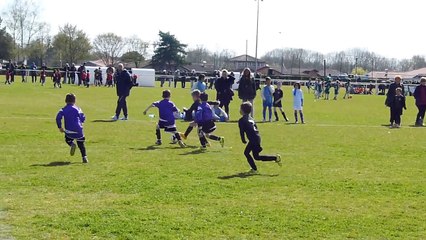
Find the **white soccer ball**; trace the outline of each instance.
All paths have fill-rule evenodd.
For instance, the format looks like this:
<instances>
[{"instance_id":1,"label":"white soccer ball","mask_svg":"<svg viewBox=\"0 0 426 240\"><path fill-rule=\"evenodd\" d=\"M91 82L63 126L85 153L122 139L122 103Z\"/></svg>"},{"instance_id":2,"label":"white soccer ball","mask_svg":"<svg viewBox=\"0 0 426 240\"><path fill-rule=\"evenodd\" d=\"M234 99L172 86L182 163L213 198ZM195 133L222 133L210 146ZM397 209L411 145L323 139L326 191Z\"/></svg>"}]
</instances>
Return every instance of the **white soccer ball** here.
<instances>
[{"instance_id":1,"label":"white soccer ball","mask_svg":"<svg viewBox=\"0 0 426 240\"><path fill-rule=\"evenodd\" d=\"M178 142L177 138L173 135L171 135L171 142L172 144L176 144Z\"/></svg>"}]
</instances>

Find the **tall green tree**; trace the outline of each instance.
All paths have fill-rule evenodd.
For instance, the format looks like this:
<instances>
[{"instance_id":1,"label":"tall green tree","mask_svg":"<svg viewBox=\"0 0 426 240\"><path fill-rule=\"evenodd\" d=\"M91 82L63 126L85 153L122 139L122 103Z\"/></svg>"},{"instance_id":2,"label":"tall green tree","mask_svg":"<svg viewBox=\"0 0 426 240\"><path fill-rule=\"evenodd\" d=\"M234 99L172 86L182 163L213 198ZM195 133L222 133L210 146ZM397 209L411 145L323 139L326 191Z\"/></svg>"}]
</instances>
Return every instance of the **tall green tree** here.
<instances>
[{"instance_id":1,"label":"tall green tree","mask_svg":"<svg viewBox=\"0 0 426 240\"><path fill-rule=\"evenodd\" d=\"M187 46L186 44L182 44L176 37L168 32L167 33L160 31L159 34L160 40L158 45L154 52L154 56L152 58L151 63L157 70L161 70L165 69L169 70L173 70L178 67L183 65L185 62L186 53L185 49Z\"/></svg>"},{"instance_id":2,"label":"tall green tree","mask_svg":"<svg viewBox=\"0 0 426 240\"><path fill-rule=\"evenodd\" d=\"M101 34L96 37L93 42L94 50L96 55L100 58L101 58L105 65L114 65L117 61L121 55L126 45L126 43L123 38L113 33L104 33L106 34Z\"/></svg>"},{"instance_id":3,"label":"tall green tree","mask_svg":"<svg viewBox=\"0 0 426 240\"><path fill-rule=\"evenodd\" d=\"M54 50L56 54L63 62L74 63L81 61L87 58L90 54L91 46L90 41L86 33L81 30L77 29L77 26L67 24L60 28L58 34L53 37L52 45Z\"/></svg>"},{"instance_id":4,"label":"tall green tree","mask_svg":"<svg viewBox=\"0 0 426 240\"><path fill-rule=\"evenodd\" d=\"M6 32L6 28L4 27L2 27L2 21L3 21L0 17L0 59L8 59L12 57L13 47L14 45L12 36L11 36Z\"/></svg>"}]
</instances>

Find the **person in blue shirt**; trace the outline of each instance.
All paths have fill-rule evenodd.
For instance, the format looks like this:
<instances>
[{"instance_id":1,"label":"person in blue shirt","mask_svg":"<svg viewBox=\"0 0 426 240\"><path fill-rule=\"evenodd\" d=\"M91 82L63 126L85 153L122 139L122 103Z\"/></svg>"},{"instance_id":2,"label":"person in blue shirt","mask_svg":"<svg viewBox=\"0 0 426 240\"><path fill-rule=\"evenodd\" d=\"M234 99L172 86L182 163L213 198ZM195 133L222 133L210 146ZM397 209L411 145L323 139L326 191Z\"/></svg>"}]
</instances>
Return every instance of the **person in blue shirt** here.
<instances>
[{"instance_id":1,"label":"person in blue shirt","mask_svg":"<svg viewBox=\"0 0 426 240\"><path fill-rule=\"evenodd\" d=\"M205 82L205 76L206 75L202 74L200 76L199 74L198 80L194 85L193 83L192 90L190 91L194 92L192 91L198 90L202 93L206 92L207 86Z\"/></svg>"},{"instance_id":2,"label":"person in blue shirt","mask_svg":"<svg viewBox=\"0 0 426 240\"><path fill-rule=\"evenodd\" d=\"M156 133L157 139L156 144L161 146L162 142L160 129L164 129L166 133L170 133L174 136L173 139L177 141L182 148L186 146L182 140L180 134L177 130L175 122L175 114L179 114L179 110L172 101L170 101L171 96L171 92L169 90L165 90L162 94L163 100L152 103L143 113L145 116L151 108L155 107L159 109L159 121L156 128Z\"/></svg>"},{"instance_id":3,"label":"person in blue shirt","mask_svg":"<svg viewBox=\"0 0 426 240\"><path fill-rule=\"evenodd\" d=\"M272 113L273 99L273 95L275 90L273 86L271 84L271 78L267 76L265 85L266 84L263 88L261 92L262 99L263 103L263 122L266 122L266 111L268 108L269 118L269 122L273 121L272 120Z\"/></svg>"},{"instance_id":4,"label":"person in blue shirt","mask_svg":"<svg viewBox=\"0 0 426 240\"><path fill-rule=\"evenodd\" d=\"M83 124L85 121L85 116L81 109L75 105L76 100L76 96L72 93L68 93L65 98L66 106L59 111L56 117L57 126L60 132L65 134L65 139L66 143L70 146L70 155L74 156L76 148L76 144L73 142L76 141L77 145L80 150L82 157L83 163L88 163L85 145L85 136L83 130ZM62 119L64 119L64 128L62 123Z\"/></svg>"},{"instance_id":5,"label":"person in blue shirt","mask_svg":"<svg viewBox=\"0 0 426 240\"><path fill-rule=\"evenodd\" d=\"M201 104L199 105L195 115L195 121L198 126L198 132L202 150L205 150L208 143L207 138L216 141L220 142L221 146L224 147L224 141L225 141L224 137L219 137L212 134L216 129L216 126L214 120L214 115L213 111L208 103L208 94L202 93L200 96Z\"/></svg>"}]
</instances>

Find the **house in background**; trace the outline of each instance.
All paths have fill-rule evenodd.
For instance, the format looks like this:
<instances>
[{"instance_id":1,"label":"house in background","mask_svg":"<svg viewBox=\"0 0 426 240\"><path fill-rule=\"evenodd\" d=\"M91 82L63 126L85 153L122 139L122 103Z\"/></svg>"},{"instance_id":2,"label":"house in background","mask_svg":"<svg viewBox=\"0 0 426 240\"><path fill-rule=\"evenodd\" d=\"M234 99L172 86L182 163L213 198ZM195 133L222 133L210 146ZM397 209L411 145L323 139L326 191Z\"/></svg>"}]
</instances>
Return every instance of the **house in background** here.
<instances>
[{"instance_id":1,"label":"house in background","mask_svg":"<svg viewBox=\"0 0 426 240\"><path fill-rule=\"evenodd\" d=\"M225 64L228 69L228 70L232 71L239 72L243 71L246 67L250 68L254 72L256 68L256 58L253 57L248 55L242 55L232 58L230 58ZM265 67L267 65L266 62L260 59L257 59L257 65L258 69L261 68Z\"/></svg>"}]
</instances>

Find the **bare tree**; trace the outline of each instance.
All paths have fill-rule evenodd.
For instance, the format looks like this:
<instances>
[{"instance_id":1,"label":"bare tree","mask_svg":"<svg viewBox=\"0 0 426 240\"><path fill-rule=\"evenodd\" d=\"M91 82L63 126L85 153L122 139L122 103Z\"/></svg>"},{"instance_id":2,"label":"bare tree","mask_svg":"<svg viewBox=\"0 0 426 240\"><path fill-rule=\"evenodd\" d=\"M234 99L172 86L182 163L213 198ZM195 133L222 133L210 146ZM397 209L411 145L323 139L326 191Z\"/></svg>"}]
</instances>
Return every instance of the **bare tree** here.
<instances>
[{"instance_id":1,"label":"bare tree","mask_svg":"<svg viewBox=\"0 0 426 240\"><path fill-rule=\"evenodd\" d=\"M38 21L39 17L39 5L32 0L13 0L4 13L6 17L5 17L7 28L13 38L15 42L15 48L17 52L15 54L15 58L23 58L25 54L24 50L31 42L34 38L36 34L46 26L46 24Z\"/></svg>"},{"instance_id":2,"label":"bare tree","mask_svg":"<svg viewBox=\"0 0 426 240\"><path fill-rule=\"evenodd\" d=\"M114 65L122 54L124 49L126 45L126 41L121 37L113 33L107 33L105 34L101 34L96 37L93 42L94 50L96 55L101 58L105 65Z\"/></svg>"},{"instance_id":3,"label":"bare tree","mask_svg":"<svg viewBox=\"0 0 426 240\"><path fill-rule=\"evenodd\" d=\"M126 39L125 40L127 48L126 47L126 52L137 52L143 56L146 56L148 47L149 47L149 43L144 41L138 37L136 36L132 36Z\"/></svg>"},{"instance_id":4,"label":"bare tree","mask_svg":"<svg viewBox=\"0 0 426 240\"><path fill-rule=\"evenodd\" d=\"M70 63L74 63L82 60L88 56L90 51L91 47L89 39L86 34L81 30L77 29L77 26L69 25L71 24L67 24L60 28L58 34L54 36L53 41L53 47L56 54L62 61L62 59Z\"/></svg>"}]
</instances>

